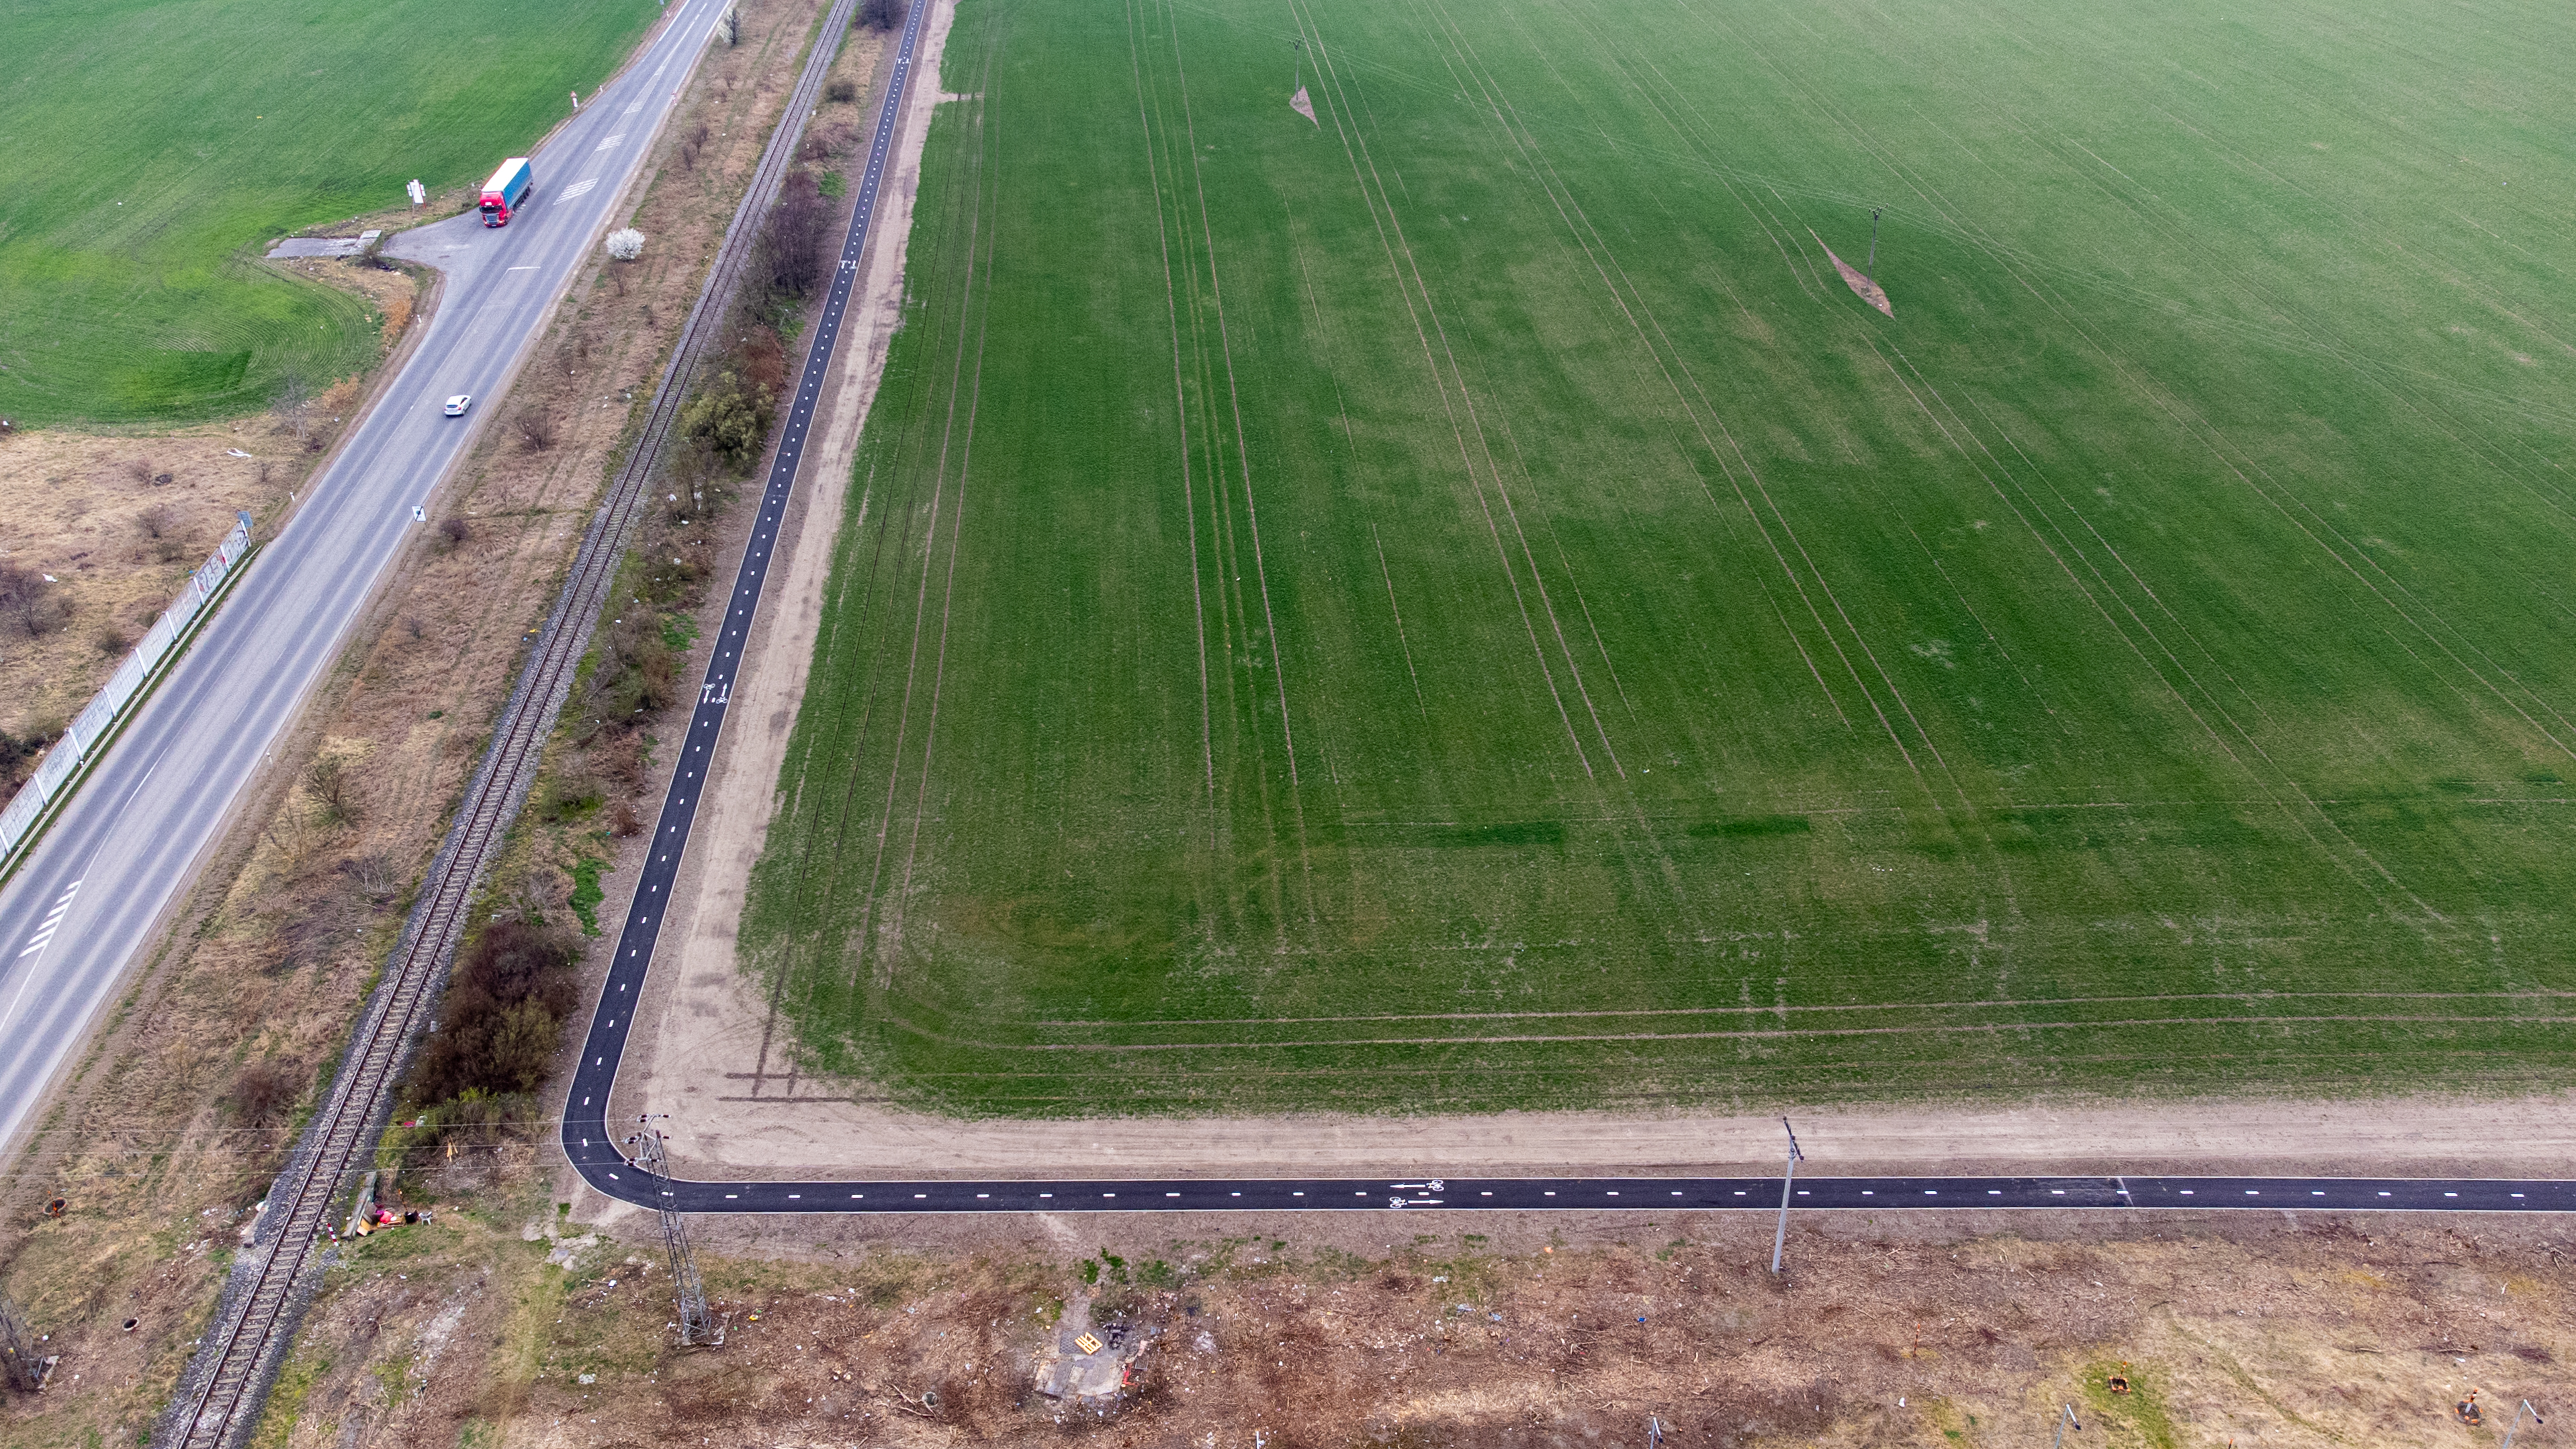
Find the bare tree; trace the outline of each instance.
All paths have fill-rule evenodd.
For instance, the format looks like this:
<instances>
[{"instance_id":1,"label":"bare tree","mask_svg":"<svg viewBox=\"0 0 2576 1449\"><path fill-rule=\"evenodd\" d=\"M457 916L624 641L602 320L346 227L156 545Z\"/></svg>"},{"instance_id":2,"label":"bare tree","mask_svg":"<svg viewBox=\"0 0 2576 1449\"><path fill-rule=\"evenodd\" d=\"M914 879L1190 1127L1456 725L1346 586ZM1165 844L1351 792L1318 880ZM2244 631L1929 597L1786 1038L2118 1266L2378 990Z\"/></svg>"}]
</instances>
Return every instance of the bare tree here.
<instances>
[{"instance_id":1,"label":"bare tree","mask_svg":"<svg viewBox=\"0 0 2576 1449\"><path fill-rule=\"evenodd\" d=\"M353 823L357 817L354 783L344 757L336 754L324 753L317 756L307 767L302 782L304 791L317 807L325 824L337 827Z\"/></svg>"},{"instance_id":2,"label":"bare tree","mask_svg":"<svg viewBox=\"0 0 2576 1449\"><path fill-rule=\"evenodd\" d=\"M551 413L541 407L531 407L517 415L514 423L526 451L539 452L552 448L557 443L557 428Z\"/></svg>"},{"instance_id":3,"label":"bare tree","mask_svg":"<svg viewBox=\"0 0 2576 1449\"><path fill-rule=\"evenodd\" d=\"M275 411L290 425L299 442L308 438L308 410L311 399L309 387L300 371L288 370L281 379Z\"/></svg>"},{"instance_id":4,"label":"bare tree","mask_svg":"<svg viewBox=\"0 0 2576 1449\"><path fill-rule=\"evenodd\" d=\"M809 294L825 274L829 257L829 208L811 174L799 171L789 175L759 241L759 254L766 281L773 290L801 297Z\"/></svg>"},{"instance_id":5,"label":"bare tree","mask_svg":"<svg viewBox=\"0 0 2576 1449\"><path fill-rule=\"evenodd\" d=\"M881 31L889 31L903 24L907 11L905 0L862 0L856 23Z\"/></svg>"}]
</instances>

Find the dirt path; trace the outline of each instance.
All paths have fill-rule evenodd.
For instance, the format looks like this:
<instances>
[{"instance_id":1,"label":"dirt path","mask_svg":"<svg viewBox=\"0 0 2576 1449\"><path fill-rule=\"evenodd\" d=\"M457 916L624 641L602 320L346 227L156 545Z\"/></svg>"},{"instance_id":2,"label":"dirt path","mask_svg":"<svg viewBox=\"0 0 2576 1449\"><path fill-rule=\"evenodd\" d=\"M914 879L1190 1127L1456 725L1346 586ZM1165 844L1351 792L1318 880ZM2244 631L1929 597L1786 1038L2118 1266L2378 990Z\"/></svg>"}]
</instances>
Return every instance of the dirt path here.
<instances>
[{"instance_id":1,"label":"dirt path","mask_svg":"<svg viewBox=\"0 0 2576 1449\"><path fill-rule=\"evenodd\" d=\"M699 1080L657 1090L654 1110L675 1110L674 1150L692 1172L787 1176L856 1173L893 1176L1259 1174L1312 1172L1692 1169L1777 1171L1783 1139L1777 1115L1637 1116L1602 1112L1418 1118L1292 1117L962 1122L829 1096L830 1084L802 1082L793 1101L771 1080L768 1101L749 1101L749 1080ZM2481 1176L2564 1176L2576 1171L2576 1099L2559 1096L2513 1100L2419 1099L2323 1103L2225 1101L1972 1108L1845 1109L1795 1114L1808 1171L1823 1174L2274 1172L2365 1175L2469 1172ZM694 991L686 1032L697 1062L745 1072L760 1020L744 1000L725 1010L718 991Z\"/></svg>"}]
</instances>

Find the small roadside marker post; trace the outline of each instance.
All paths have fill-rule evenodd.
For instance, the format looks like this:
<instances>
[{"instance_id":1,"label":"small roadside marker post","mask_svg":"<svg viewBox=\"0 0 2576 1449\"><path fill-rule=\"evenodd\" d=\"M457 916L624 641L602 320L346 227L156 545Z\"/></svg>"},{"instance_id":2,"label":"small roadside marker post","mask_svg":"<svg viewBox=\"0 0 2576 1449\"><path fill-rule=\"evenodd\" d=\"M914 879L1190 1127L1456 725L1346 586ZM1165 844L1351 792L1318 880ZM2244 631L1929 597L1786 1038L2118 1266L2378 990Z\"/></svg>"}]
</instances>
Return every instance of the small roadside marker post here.
<instances>
[{"instance_id":1,"label":"small roadside marker post","mask_svg":"<svg viewBox=\"0 0 2576 1449\"><path fill-rule=\"evenodd\" d=\"M1787 1214L1790 1203L1795 1164L1804 1158L1787 1118L1782 1119L1784 1131L1788 1136L1787 1158L1784 1168L1783 1194L1781 1201L1771 1271L1775 1277L1781 1272Z\"/></svg>"},{"instance_id":2,"label":"small roadside marker post","mask_svg":"<svg viewBox=\"0 0 2576 1449\"><path fill-rule=\"evenodd\" d=\"M420 505L415 505L412 509L412 520L417 523L425 521L425 508Z\"/></svg>"}]
</instances>

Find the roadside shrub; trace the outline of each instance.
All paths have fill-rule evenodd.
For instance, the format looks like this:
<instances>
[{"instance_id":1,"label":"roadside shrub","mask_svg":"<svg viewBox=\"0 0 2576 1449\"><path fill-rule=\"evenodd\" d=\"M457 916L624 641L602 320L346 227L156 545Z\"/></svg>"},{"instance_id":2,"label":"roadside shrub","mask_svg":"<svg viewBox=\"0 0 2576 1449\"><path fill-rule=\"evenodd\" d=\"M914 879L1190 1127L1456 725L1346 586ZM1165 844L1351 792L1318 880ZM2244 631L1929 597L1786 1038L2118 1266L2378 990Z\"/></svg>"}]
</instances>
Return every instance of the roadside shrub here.
<instances>
[{"instance_id":1,"label":"roadside shrub","mask_svg":"<svg viewBox=\"0 0 2576 1449\"><path fill-rule=\"evenodd\" d=\"M835 78L828 83L825 90L826 99L831 102L846 104L855 102L858 96L858 90L856 82L847 78Z\"/></svg>"},{"instance_id":2,"label":"roadside shrub","mask_svg":"<svg viewBox=\"0 0 2576 1449\"><path fill-rule=\"evenodd\" d=\"M278 1122L301 1095L305 1078L301 1071L287 1063L271 1059L247 1063L236 1076L228 1094L234 1115L244 1126L265 1127Z\"/></svg>"},{"instance_id":3,"label":"roadside shrub","mask_svg":"<svg viewBox=\"0 0 2576 1449\"><path fill-rule=\"evenodd\" d=\"M857 19L859 25L882 31L894 30L903 23L907 12L905 0L862 0Z\"/></svg>"},{"instance_id":4,"label":"roadside shrub","mask_svg":"<svg viewBox=\"0 0 2576 1449\"><path fill-rule=\"evenodd\" d=\"M489 924L458 962L441 1001L439 1024L413 1069L410 1097L417 1102L446 1103L476 1091L494 1097L528 1093L543 1083L565 1021L576 1006L577 985L572 968L580 942L566 930L532 920L503 920Z\"/></svg>"},{"instance_id":5,"label":"roadside shrub","mask_svg":"<svg viewBox=\"0 0 2576 1449\"><path fill-rule=\"evenodd\" d=\"M71 614L71 604L63 587L47 583L40 571L0 560L0 623L29 640L52 634L63 627Z\"/></svg>"},{"instance_id":6,"label":"roadside shrub","mask_svg":"<svg viewBox=\"0 0 2576 1449\"><path fill-rule=\"evenodd\" d=\"M552 414L541 407L532 407L522 411L516 418L514 424L526 451L539 452L552 448L558 440L557 425Z\"/></svg>"},{"instance_id":7,"label":"roadside shrub","mask_svg":"<svg viewBox=\"0 0 2576 1449\"><path fill-rule=\"evenodd\" d=\"M646 239L642 232L630 227L610 233L605 242L606 251L615 261L632 262L640 257Z\"/></svg>"},{"instance_id":8,"label":"roadside shrub","mask_svg":"<svg viewBox=\"0 0 2576 1449\"><path fill-rule=\"evenodd\" d=\"M467 520L460 516L450 516L439 525L439 533L450 548L462 545L471 536L471 527ZM416 629L413 637L419 637Z\"/></svg>"},{"instance_id":9,"label":"roadside shrub","mask_svg":"<svg viewBox=\"0 0 2576 1449\"><path fill-rule=\"evenodd\" d=\"M764 447L770 420L767 393L748 390L738 372L726 369L682 414L682 433L705 441L722 460L740 467L756 460Z\"/></svg>"},{"instance_id":10,"label":"roadside shrub","mask_svg":"<svg viewBox=\"0 0 2576 1449\"><path fill-rule=\"evenodd\" d=\"M0 729L0 785L13 792L33 772L40 760L43 750L59 736L59 730L50 731L38 726L21 735Z\"/></svg>"}]
</instances>

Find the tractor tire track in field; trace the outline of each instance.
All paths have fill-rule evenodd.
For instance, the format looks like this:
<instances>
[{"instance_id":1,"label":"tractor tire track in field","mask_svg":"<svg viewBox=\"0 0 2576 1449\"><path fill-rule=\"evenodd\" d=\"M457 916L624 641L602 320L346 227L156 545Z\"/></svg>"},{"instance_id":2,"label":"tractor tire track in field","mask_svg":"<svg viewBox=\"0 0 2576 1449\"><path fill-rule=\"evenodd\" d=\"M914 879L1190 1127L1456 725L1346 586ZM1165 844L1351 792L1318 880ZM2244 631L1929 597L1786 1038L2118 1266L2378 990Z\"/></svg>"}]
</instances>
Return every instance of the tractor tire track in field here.
<instances>
[{"instance_id":1,"label":"tractor tire track in field","mask_svg":"<svg viewBox=\"0 0 2576 1449\"><path fill-rule=\"evenodd\" d=\"M873 952L876 964L871 977L876 990L891 987L895 962L891 942L873 939L885 929L879 906L888 849L894 829L905 750L909 740L928 601L942 513L946 505L951 451L961 451L957 433L959 395L965 390L969 329L977 315L974 292L974 258L979 242L989 255L991 241L984 226L984 110L979 100L969 154L976 158L971 184L974 188L958 327L939 447L933 463L933 485L921 548L921 563L901 694L897 704L895 737L888 757L886 798L877 812L875 847L855 938L858 962L865 963ZM982 357L979 332L974 372L979 386Z\"/></svg>"},{"instance_id":2,"label":"tractor tire track in field","mask_svg":"<svg viewBox=\"0 0 2576 1449\"><path fill-rule=\"evenodd\" d=\"M2207 449L2214 459L2337 562L2360 577L2347 560L2302 528L2282 503L2239 468L2215 431L2195 414L2188 416L2158 389L2148 386L2134 368L2072 315L2068 304L2052 290L2044 291L1973 223L1965 219L1951 203L1885 148L1861 126L1832 103L1798 80L1749 40L1745 46L1774 74L1785 90L1802 98L1820 115L1921 199L1925 206L1996 261L1997 266L2038 299L2122 377L2136 395L2144 398L2173 421L2179 431ZM2319 807L2304 786L2273 758L2251 731L2216 703L2214 695L2195 678L2192 684L2230 726L2251 753L2262 760L2264 766L2276 779L2278 787L2297 797L2304 811L2292 810L2285 804L2283 809L2327 856L2375 897L2379 894L2354 875L2350 862L2319 838L2319 829L2341 843L2342 849L2385 883L2387 887L2404 895L2417 908L2419 929L2425 925L2448 926L2452 924L2357 841L2330 814ZM1954 435L1947 439L1972 466L1976 466ZM2176 660L2175 666L2191 679L2190 671ZM2159 643L2159 649L2171 656L2169 648ZM1895 371L1881 353L1882 364ZM1919 396L1914 399L1918 407L1924 407ZM2568 748L2553 738L2552 743ZM1874 351L1877 345L1874 339L1870 343ZM2211 727L2202 719L2204 730Z\"/></svg>"},{"instance_id":3,"label":"tractor tire track in field","mask_svg":"<svg viewBox=\"0 0 2576 1449\"><path fill-rule=\"evenodd\" d=\"M1204 158L1198 145L1180 46L1178 18L1167 3L1165 17L1188 154L1206 260L1209 301L1214 311L1244 502L1244 520L1251 543L1256 587L1262 610L1262 642L1269 655L1280 712L1282 739L1288 774L1287 793L1310 942L1319 941L1321 930L1291 708L1285 681L1286 643L1278 628L1259 523L1250 448L1219 275L1218 258L1204 182ZM1281 950L1287 949L1285 909L1279 919ZM1268 784L1264 769L1265 808Z\"/></svg>"},{"instance_id":4,"label":"tractor tire track in field","mask_svg":"<svg viewBox=\"0 0 2576 1449\"><path fill-rule=\"evenodd\" d=\"M1543 679L1574 754L1587 779L1596 777L1538 635L1518 572L1512 566L1457 412L1463 400L1482 444L1481 425L1470 399L1453 396L1450 376L1442 372L1430 339L1440 326L1429 291L1396 216L1393 202L1340 76L1338 60L1323 39L1318 25L1296 0L1289 0L1290 12L1316 59L1336 122L1336 132L1352 168L1355 184L1368 208L1395 283L1422 350L1425 366L1440 396L1467 477L1481 511ZM1431 316L1431 331L1425 331L1424 314Z\"/></svg>"},{"instance_id":5,"label":"tractor tire track in field","mask_svg":"<svg viewBox=\"0 0 2576 1449\"><path fill-rule=\"evenodd\" d=\"M1906 768L1915 775L1933 809L1943 809L1938 793L1878 697L1861 676L1841 638L1823 616L1799 572L1772 534L1776 525L1824 597L1912 727L1919 742L1946 775L1949 768L1807 548L1670 337L1594 227L1520 125L1444 14L1443 28L1459 58L1476 74L1473 81L1460 77L1462 88L1472 84L1513 144L1644 349L1684 409L1708 454L1716 461L1822 635L1873 712ZM1771 512L1771 523L1765 523L1735 473L1739 466ZM1953 777L1950 784L1965 805L1967 799ZM1675 369L1692 384L1686 394ZM1661 347L1645 335L1650 325ZM1708 435L1712 423L1719 437Z\"/></svg>"},{"instance_id":6,"label":"tractor tire track in field","mask_svg":"<svg viewBox=\"0 0 2576 1449\"><path fill-rule=\"evenodd\" d=\"M1974 222L1829 101L1792 81L1775 63L1773 67L1785 84L1805 92L1808 102L1911 189L1957 231L1994 257L2000 267L2034 294L2130 384L2133 391L2162 411L2181 433L2206 449L2215 461L2377 599L2560 752L2576 759L2576 744L2557 735L2467 661L2389 593L2389 589L2414 597L2381 563L2274 478L2255 459L2239 456L2215 426L2162 390L2147 385L2140 371L2078 320L2078 310L2052 287L2041 287L2013 266L2007 252ZM2490 656L2428 604L2418 604L2425 614L2462 645L2497 667ZM2576 725L2510 674L2506 675L2531 702L2572 732ZM2320 531L2333 536L2335 544L2318 536Z\"/></svg>"}]
</instances>

